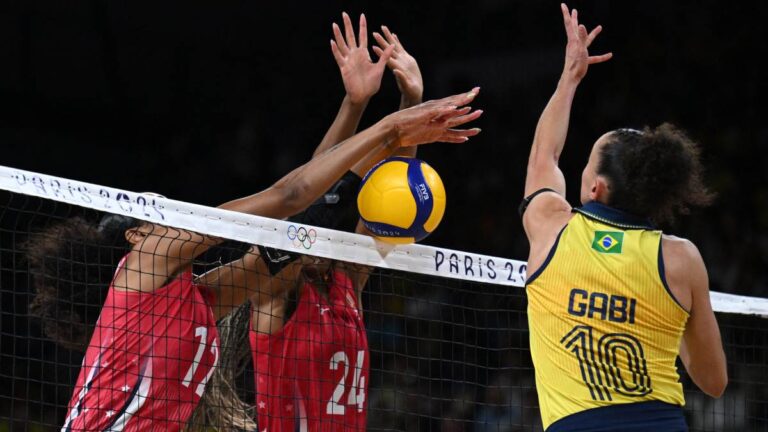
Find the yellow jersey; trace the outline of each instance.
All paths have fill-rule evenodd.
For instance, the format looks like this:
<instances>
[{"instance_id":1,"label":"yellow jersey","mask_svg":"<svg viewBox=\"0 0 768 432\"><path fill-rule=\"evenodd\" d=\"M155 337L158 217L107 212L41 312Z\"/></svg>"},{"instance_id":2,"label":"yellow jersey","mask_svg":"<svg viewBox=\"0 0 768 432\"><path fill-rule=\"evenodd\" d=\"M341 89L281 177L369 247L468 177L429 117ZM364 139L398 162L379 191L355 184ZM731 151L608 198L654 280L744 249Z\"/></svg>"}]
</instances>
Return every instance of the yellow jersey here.
<instances>
[{"instance_id":1,"label":"yellow jersey","mask_svg":"<svg viewBox=\"0 0 768 432\"><path fill-rule=\"evenodd\" d=\"M559 235L546 260L526 283L531 350L541 413L544 428L573 414L595 408L649 401L656 401L683 406L684 398L675 363L688 314L672 295L665 281L661 251L662 233L643 220L593 201L578 209Z\"/></svg>"}]
</instances>

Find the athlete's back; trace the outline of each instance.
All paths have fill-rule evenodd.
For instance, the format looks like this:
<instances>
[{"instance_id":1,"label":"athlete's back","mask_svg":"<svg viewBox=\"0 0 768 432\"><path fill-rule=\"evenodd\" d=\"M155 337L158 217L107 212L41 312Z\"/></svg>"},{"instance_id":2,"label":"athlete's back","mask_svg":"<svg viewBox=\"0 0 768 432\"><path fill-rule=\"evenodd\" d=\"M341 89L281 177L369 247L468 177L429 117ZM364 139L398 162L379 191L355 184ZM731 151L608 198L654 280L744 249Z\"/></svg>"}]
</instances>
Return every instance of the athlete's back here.
<instances>
[{"instance_id":1,"label":"athlete's back","mask_svg":"<svg viewBox=\"0 0 768 432\"><path fill-rule=\"evenodd\" d=\"M589 203L577 211L562 231L547 260L527 282L528 312L531 335L531 352L536 368L536 379L544 427L559 431L569 416L595 408L650 401L667 403L658 407L682 418L682 412L676 407L685 403L675 364L688 315L669 291L665 283L661 244L662 235L643 221L598 203ZM654 427L653 419L647 417L647 428Z\"/></svg>"},{"instance_id":2,"label":"athlete's back","mask_svg":"<svg viewBox=\"0 0 768 432\"><path fill-rule=\"evenodd\" d=\"M218 336L213 315L204 288L192 284L192 272L188 270L161 288L151 292L123 291L111 286L84 359L62 431L177 431L184 427L203 393L206 384L218 360Z\"/></svg>"},{"instance_id":3,"label":"athlete's back","mask_svg":"<svg viewBox=\"0 0 768 432\"><path fill-rule=\"evenodd\" d=\"M272 432L297 430L306 431L365 431L369 362L367 336L352 281L343 272L334 271L328 286L328 299L321 295L313 284L304 282L296 309L281 330L273 334L261 334L251 329L250 339L253 352L255 374L257 422L260 430L266 429Z\"/></svg>"}]
</instances>

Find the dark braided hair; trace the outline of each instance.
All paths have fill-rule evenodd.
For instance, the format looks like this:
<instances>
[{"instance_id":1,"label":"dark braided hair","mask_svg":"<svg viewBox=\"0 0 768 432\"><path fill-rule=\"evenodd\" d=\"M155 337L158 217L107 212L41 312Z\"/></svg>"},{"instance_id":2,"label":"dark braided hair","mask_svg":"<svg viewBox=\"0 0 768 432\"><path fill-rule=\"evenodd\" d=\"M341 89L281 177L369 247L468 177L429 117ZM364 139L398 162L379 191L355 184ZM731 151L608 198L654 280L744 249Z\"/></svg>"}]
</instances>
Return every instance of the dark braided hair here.
<instances>
[{"instance_id":1,"label":"dark braided hair","mask_svg":"<svg viewBox=\"0 0 768 432\"><path fill-rule=\"evenodd\" d=\"M608 143L601 150L601 156L597 172L608 179L608 205L638 216L645 217L658 224L672 223L679 214L687 214L691 207L709 205L715 196L705 187L702 179L703 169L700 159L700 147L682 131L669 123L665 123L653 129L647 127L642 131L627 129L620 129L613 132Z\"/></svg>"},{"instance_id":2,"label":"dark braided hair","mask_svg":"<svg viewBox=\"0 0 768 432\"><path fill-rule=\"evenodd\" d=\"M124 235L126 229L140 225L138 221L124 216L107 215L97 224L80 217L71 218L49 226L45 230L31 235L23 245L35 294L29 308L30 314L40 318L44 333L58 344L68 349L82 351L86 349L107 294L109 285L119 261L131 248Z\"/></svg>"}]
</instances>

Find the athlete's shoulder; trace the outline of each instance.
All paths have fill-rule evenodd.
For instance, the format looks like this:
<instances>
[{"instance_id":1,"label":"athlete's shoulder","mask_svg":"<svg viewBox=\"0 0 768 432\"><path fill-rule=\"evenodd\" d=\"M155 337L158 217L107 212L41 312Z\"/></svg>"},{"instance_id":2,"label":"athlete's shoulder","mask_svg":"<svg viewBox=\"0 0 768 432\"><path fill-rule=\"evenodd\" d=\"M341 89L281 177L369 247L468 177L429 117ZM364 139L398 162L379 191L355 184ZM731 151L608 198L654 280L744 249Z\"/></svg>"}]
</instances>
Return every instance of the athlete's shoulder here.
<instances>
[{"instance_id":1,"label":"athlete's shoulder","mask_svg":"<svg viewBox=\"0 0 768 432\"><path fill-rule=\"evenodd\" d=\"M549 240L553 234L555 235L566 225L573 215L571 206L562 195L554 191L545 191L531 198L529 203L522 216L524 229L529 239L532 243L542 238Z\"/></svg>"},{"instance_id":2,"label":"athlete's shoulder","mask_svg":"<svg viewBox=\"0 0 768 432\"><path fill-rule=\"evenodd\" d=\"M662 256L666 283L686 310L690 310L692 297L701 294L707 294L709 287L707 270L700 252L694 243L687 239L669 235L662 235Z\"/></svg>"},{"instance_id":3,"label":"athlete's shoulder","mask_svg":"<svg viewBox=\"0 0 768 432\"><path fill-rule=\"evenodd\" d=\"M699 250L693 242L684 238L666 234L662 234L662 249L664 253L665 262L669 260L677 262L681 264L688 264L703 263L703 259Z\"/></svg>"}]
</instances>

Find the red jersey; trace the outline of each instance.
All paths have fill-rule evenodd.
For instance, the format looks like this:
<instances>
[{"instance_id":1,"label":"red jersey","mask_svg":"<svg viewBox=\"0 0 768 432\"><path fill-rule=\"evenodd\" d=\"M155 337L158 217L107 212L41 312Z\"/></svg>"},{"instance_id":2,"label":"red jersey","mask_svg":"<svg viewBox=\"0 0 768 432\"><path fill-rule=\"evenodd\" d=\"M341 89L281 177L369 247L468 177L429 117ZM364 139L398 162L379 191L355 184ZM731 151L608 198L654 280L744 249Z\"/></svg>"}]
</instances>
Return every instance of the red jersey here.
<instances>
[{"instance_id":1,"label":"red jersey","mask_svg":"<svg viewBox=\"0 0 768 432\"><path fill-rule=\"evenodd\" d=\"M369 371L368 342L353 283L343 272L333 272L327 299L319 294L313 284L305 283L295 311L279 332L271 335L259 334L251 326L250 338L254 361L258 430L270 432L306 431L341 432L364 431L366 424L366 399Z\"/></svg>"},{"instance_id":2,"label":"red jersey","mask_svg":"<svg viewBox=\"0 0 768 432\"><path fill-rule=\"evenodd\" d=\"M118 291L111 285L84 359L62 431L177 431L186 425L201 396L218 360L218 333L205 288L194 285L191 271L186 271L168 284L152 292Z\"/></svg>"}]
</instances>

